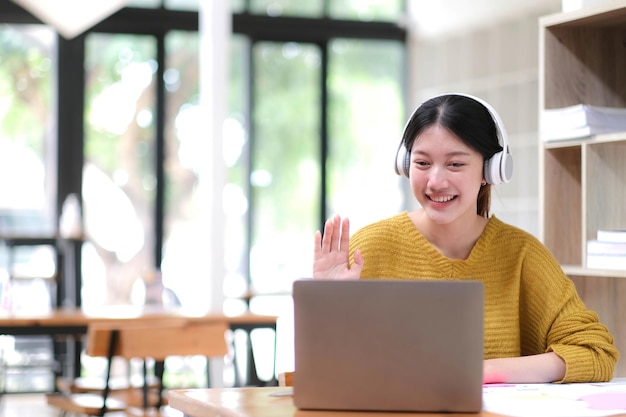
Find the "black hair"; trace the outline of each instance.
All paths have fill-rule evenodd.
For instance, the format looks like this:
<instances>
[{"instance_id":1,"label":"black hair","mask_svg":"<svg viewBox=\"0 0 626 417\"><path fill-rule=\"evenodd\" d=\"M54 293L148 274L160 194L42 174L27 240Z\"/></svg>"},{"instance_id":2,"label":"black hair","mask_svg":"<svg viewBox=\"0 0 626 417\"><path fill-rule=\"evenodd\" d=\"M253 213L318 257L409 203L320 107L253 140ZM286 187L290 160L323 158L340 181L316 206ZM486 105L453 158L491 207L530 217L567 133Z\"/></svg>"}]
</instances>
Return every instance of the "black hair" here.
<instances>
[{"instance_id":1,"label":"black hair","mask_svg":"<svg viewBox=\"0 0 626 417\"><path fill-rule=\"evenodd\" d=\"M462 142L482 155L484 162L503 149L498 140L498 130L495 120L491 113L482 103L464 95L449 94L434 97L421 104L415 111L408 122L403 135L402 140L408 154L410 154L413 143L426 128L436 125L442 126L458 137ZM481 187L477 199L477 213L485 218L489 216L491 185L487 184Z\"/></svg>"}]
</instances>

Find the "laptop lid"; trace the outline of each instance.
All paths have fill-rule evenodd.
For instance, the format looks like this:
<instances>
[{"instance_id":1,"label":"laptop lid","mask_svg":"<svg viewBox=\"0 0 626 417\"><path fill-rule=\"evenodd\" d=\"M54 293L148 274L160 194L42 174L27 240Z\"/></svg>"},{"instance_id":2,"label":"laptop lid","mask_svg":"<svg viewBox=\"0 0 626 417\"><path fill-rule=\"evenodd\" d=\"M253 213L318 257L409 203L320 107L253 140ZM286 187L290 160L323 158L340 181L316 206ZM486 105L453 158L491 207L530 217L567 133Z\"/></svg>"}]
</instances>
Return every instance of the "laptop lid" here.
<instances>
[{"instance_id":1,"label":"laptop lid","mask_svg":"<svg viewBox=\"0 0 626 417\"><path fill-rule=\"evenodd\" d=\"M483 284L477 281L411 280L297 280L293 285L295 351L294 404L301 409L437 412L479 412L482 406L483 332Z\"/></svg>"}]
</instances>

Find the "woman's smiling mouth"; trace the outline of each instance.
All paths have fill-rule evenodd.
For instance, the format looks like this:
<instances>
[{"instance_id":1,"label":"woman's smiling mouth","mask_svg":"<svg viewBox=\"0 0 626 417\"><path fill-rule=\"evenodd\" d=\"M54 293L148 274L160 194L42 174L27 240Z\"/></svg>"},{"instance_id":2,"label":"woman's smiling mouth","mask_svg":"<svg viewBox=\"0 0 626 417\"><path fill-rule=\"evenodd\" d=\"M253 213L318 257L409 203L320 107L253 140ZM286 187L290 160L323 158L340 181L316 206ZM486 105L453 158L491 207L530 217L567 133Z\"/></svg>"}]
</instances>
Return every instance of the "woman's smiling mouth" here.
<instances>
[{"instance_id":1,"label":"woman's smiling mouth","mask_svg":"<svg viewBox=\"0 0 626 417\"><path fill-rule=\"evenodd\" d=\"M457 197L453 195L448 195L444 196L426 196L432 201L438 203L444 203L452 200Z\"/></svg>"}]
</instances>

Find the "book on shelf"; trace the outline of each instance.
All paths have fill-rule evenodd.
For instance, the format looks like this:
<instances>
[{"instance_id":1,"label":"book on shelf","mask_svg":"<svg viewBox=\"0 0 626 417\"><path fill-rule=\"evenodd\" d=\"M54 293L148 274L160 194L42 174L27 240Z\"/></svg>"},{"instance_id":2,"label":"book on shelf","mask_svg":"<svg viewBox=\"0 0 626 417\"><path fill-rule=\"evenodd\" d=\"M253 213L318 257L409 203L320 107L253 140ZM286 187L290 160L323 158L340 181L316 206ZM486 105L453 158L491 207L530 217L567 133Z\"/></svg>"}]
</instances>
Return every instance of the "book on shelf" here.
<instances>
[{"instance_id":1,"label":"book on shelf","mask_svg":"<svg viewBox=\"0 0 626 417\"><path fill-rule=\"evenodd\" d=\"M611 242L626 243L626 229L598 229L596 237L598 241L607 242Z\"/></svg>"},{"instance_id":2,"label":"book on shelf","mask_svg":"<svg viewBox=\"0 0 626 417\"><path fill-rule=\"evenodd\" d=\"M562 129L550 131L541 131L541 137L544 142L551 142L571 140L586 138L596 135L614 133L622 130L626 132L626 128L624 129L616 130L600 126L585 126L581 127L568 129Z\"/></svg>"},{"instance_id":3,"label":"book on shelf","mask_svg":"<svg viewBox=\"0 0 626 417\"><path fill-rule=\"evenodd\" d=\"M586 264L587 268L595 269L616 270L622 270L626 271L626 254L619 255L599 254L587 254L587 260Z\"/></svg>"},{"instance_id":4,"label":"book on shelf","mask_svg":"<svg viewBox=\"0 0 626 417\"><path fill-rule=\"evenodd\" d=\"M587 254L594 255L622 255L626 256L626 242L617 242L598 240L589 240L587 243Z\"/></svg>"},{"instance_id":5,"label":"book on shelf","mask_svg":"<svg viewBox=\"0 0 626 417\"><path fill-rule=\"evenodd\" d=\"M626 132L626 108L595 106L584 104L578 104L572 106L544 110L541 115L541 136L544 141L552 141L572 139L577 139L594 135L601 134L619 132Z\"/></svg>"}]
</instances>

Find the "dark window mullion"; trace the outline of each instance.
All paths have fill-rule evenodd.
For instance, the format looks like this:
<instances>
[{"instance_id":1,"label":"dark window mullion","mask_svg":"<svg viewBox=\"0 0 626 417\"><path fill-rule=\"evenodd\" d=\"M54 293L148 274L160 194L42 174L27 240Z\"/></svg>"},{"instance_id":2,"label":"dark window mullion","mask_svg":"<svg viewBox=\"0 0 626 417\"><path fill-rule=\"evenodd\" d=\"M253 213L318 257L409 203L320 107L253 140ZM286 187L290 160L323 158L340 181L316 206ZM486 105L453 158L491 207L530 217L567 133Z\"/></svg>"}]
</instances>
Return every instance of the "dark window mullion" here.
<instances>
[{"instance_id":1,"label":"dark window mullion","mask_svg":"<svg viewBox=\"0 0 626 417\"><path fill-rule=\"evenodd\" d=\"M395 40L406 41L406 30L396 23L392 22L366 22L325 18L275 17L247 14L234 14L233 18L232 27L233 32L247 35L255 39L282 42L301 42L314 43L326 41L335 38L371 39L378 40Z\"/></svg>"},{"instance_id":2,"label":"dark window mullion","mask_svg":"<svg viewBox=\"0 0 626 417\"><path fill-rule=\"evenodd\" d=\"M319 44L321 55L321 63L320 86L321 98L320 103L321 107L320 112L320 160L321 174L320 178L321 182L320 187L320 230L323 230L323 226L327 217L327 164L329 147L328 144L329 140L328 135L328 84L327 80L328 76L328 42L324 42Z\"/></svg>"},{"instance_id":3,"label":"dark window mullion","mask_svg":"<svg viewBox=\"0 0 626 417\"><path fill-rule=\"evenodd\" d=\"M85 46L85 36L81 35L68 41L57 35L58 49L57 106L57 144L56 165L57 172L56 208L57 232L63 203L69 194L75 194L79 202L82 202L82 176L84 161L84 120L82 116L85 112L85 74L84 70ZM62 279L57 289L57 303L69 303L77 307L81 306L82 271L81 267L82 257L81 245L79 241L67 241L67 255L62 257L63 263L60 267Z\"/></svg>"},{"instance_id":4,"label":"dark window mullion","mask_svg":"<svg viewBox=\"0 0 626 417\"><path fill-rule=\"evenodd\" d=\"M155 232L155 242L154 265L156 269L160 269L163 254L162 253L164 234L165 198L166 186L164 168L166 162L164 133L165 129L166 105L166 99L164 82L165 60L166 55L165 46L165 34L161 33L156 36L157 40L157 55L156 90L157 99L156 102L156 130L155 169L156 181L155 214L154 222Z\"/></svg>"}]
</instances>

